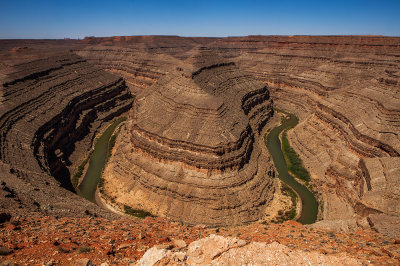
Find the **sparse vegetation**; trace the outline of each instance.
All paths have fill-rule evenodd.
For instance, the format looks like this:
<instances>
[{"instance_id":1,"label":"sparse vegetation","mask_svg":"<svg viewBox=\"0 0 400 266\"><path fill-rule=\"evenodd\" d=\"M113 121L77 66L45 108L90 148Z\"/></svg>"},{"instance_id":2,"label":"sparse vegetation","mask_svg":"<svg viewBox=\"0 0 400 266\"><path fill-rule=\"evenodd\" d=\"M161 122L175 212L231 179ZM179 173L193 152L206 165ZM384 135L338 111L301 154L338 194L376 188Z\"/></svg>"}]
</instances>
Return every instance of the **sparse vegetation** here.
<instances>
[{"instance_id":1,"label":"sparse vegetation","mask_svg":"<svg viewBox=\"0 0 400 266\"><path fill-rule=\"evenodd\" d=\"M77 171L74 175L72 179L72 184L75 189L78 187L79 180L83 174L84 169L86 165L89 160L91 153L90 153L84 161L78 166L78 170Z\"/></svg>"},{"instance_id":2,"label":"sparse vegetation","mask_svg":"<svg viewBox=\"0 0 400 266\"><path fill-rule=\"evenodd\" d=\"M296 193L287 185L283 182L281 182L281 190L282 194L290 197L291 199L291 206L292 206L290 210L284 212L281 210L278 211L278 215L275 219L270 222L272 223L283 223L283 222L288 220L292 220L296 217L297 213L296 210L298 197ZM263 224L268 224L267 222L263 222Z\"/></svg>"},{"instance_id":3,"label":"sparse vegetation","mask_svg":"<svg viewBox=\"0 0 400 266\"><path fill-rule=\"evenodd\" d=\"M297 195L289 186L282 182L282 186L281 188L282 194L290 197L292 202L292 207L289 211L278 213L280 215L277 219L276 222L280 223L281 222L288 220L293 220L296 216L296 210L297 202L298 198Z\"/></svg>"},{"instance_id":4,"label":"sparse vegetation","mask_svg":"<svg viewBox=\"0 0 400 266\"><path fill-rule=\"evenodd\" d=\"M88 163L93 151L94 150L92 150L84 161L78 167L78 168L77 172L73 175L72 182L73 185L75 189L77 188L79 184L79 180L82 176L86 165ZM109 157L110 157L112 149L113 148L115 144L116 138L120 130L120 127L117 132L111 136L110 140L109 141L109 147L107 155L107 161ZM117 125L122 122L126 120L126 117L120 117L113 121L112 126ZM99 182L103 183L101 179L101 177Z\"/></svg>"},{"instance_id":5,"label":"sparse vegetation","mask_svg":"<svg viewBox=\"0 0 400 266\"><path fill-rule=\"evenodd\" d=\"M107 155L106 162L108 161L112 153L112 150L115 145L116 139L121 129L121 126L119 126L118 130L111 136L109 140L108 145ZM97 185L101 194L102 193L104 192L104 180L101 175L99 178L99 180ZM120 117L113 122L112 126L115 125L117 125L126 120L126 117Z\"/></svg>"},{"instance_id":6,"label":"sparse vegetation","mask_svg":"<svg viewBox=\"0 0 400 266\"><path fill-rule=\"evenodd\" d=\"M64 248L60 246L57 247L58 252L63 253L69 253L70 251L69 250Z\"/></svg>"},{"instance_id":7,"label":"sparse vegetation","mask_svg":"<svg viewBox=\"0 0 400 266\"><path fill-rule=\"evenodd\" d=\"M310 180L310 175L308 171L304 167L301 159L290 145L288 140L287 137L287 131L284 131L282 135L282 150L284 154L284 156L288 166L288 170L296 177L303 180L308 181Z\"/></svg>"},{"instance_id":8,"label":"sparse vegetation","mask_svg":"<svg viewBox=\"0 0 400 266\"><path fill-rule=\"evenodd\" d=\"M89 253L91 250L91 248L86 246L82 247L79 247L78 249L78 253Z\"/></svg>"},{"instance_id":9,"label":"sparse vegetation","mask_svg":"<svg viewBox=\"0 0 400 266\"><path fill-rule=\"evenodd\" d=\"M141 210L131 208L130 206L124 205L124 211L126 214L140 218L144 218L150 216L150 217L154 217L151 213Z\"/></svg>"},{"instance_id":10,"label":"sparse vegetation","mask_svg":"<svg viewBox=\"0 0 400 266\"><path fill-rule=\"evenodd\" d=\"M100 177L97 185L101 194L102 193L104 192L104 179L101 177Z\"/></svg>"},{"instance_id":11,"label":"sparse vegetation","mask_svg":"<svg viewBox=\"0 0 400 266\"><path fill-rule=\"evenodd\" d=\"M112 150L115 145L116 139L119 133L120 133L121 127L121 125L116 132L110 137L108 147L107 158L107 162L110 157L112 153ZM120 123L126 119L124 116L124 120L120 121L119 123Z\"/></svg>"}]
</instances>

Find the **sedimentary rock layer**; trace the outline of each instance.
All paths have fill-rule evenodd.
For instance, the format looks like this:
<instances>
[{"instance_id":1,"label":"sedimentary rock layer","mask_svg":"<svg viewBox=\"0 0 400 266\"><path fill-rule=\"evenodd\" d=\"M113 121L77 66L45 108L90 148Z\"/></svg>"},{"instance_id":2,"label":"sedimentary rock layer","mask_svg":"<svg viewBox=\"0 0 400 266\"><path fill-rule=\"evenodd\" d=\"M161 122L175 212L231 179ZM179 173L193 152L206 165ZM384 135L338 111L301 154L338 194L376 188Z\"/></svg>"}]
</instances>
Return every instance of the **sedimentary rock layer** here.
<instances>
[{"instance_id":1,"label":"sedimentary rock layer","mask_svg":"<svg viewBox=\"0 0 400 266\"><path fill-rule=\"evenodd\" d=\"M119 203L192 224L200 223L212 225L231 225L256 221L264 215L263 211L273 194L272 179L267 175L272 172L270 159L265 153L260 131L272 114L272 103L266 85L256 81L249 75L241 72L234 63L221 61L216 54L206 51L199 51L199 54L187 59L185 69L171 71L151 87L138 99L130 118L121 132L115 151L105 172L106 183L105 188L106 193Z\"/></svg>"},{"instance_id":2,"label":"sedimentary rock layer","mask_svg":"<svg viewBox=\"0 0 400 266\"><path fill-rule=\"evenodd\" d=\"M74 47L73 52L87 59L89 62L123 77L132 91L136 94L142 89L150 86L172 69L177 68L182 68L182 64L181 60L190 57L194 49L200 45L205 45L218 39L216 38L184 38L176 36L116 36L118 37L95 38L85 38L80 46Z\"/></svg>"},{"instance_id":3,"label":"sedimentary rock layer","mask_svg":"<svg viewBox=\"0 0 400 266\"><path fill-rule=\"evenodd\" d=\"M300 155L311 174L311 178L323 195L324 204L323 219L326 226L346 228L370 227L374 216L375 229L380 228L399 227L398 210L388 206L398 205L399 197L389 173L394 173L399 166L400 144L400 38L349 36L345 37L339 36L313 37L305 36L283 37L261 37L231 38L219 40L212 45L228 58L234 57L233 61L244 69L269 85L272 96L277 106L294 112L300 117L300 124L288 134L292 145ZM390 225L378 225L378 215L385 215L392 218L380 219L382 223L390 220ZM371 180L377 182L372 190Z\"/></svg>"},{"instance_id":4,"label":"sedimentary rock layer","mask_svg":"<svg viewBox=\"0 0 400 266\"><path fill-rule=\"evenodd\" d=\"M15 175L23 180L18 189L21 195L25 194L24 188L35 187L38 191L42 190L52 191L65 196L66 192L59 193L60 187L74 192L70 179L77 166L90 148L95 134L99 127L105 122L130 109L133 99L124 82L121 78L94 67L78 56L67 52L63 53L52 53L42 54L42 59L31 60L30 56L22 57L8 67L2 69L5 78L1 81L0 134L0 157L5 169L9 168L10 173ZM56 204L63 201L57 194L51 199L38 197L37 204L40 209L42 199L48 204ZM75 199L75 196L68 196L64 201L71 197ZM54 182L54 178L58 181L58 185ZM11 187L17 182L11 182Z\"/></svg>"},{"instance_id":5,"label":"sedimentary rock layer","mask_svg":"<svg viewBox=\"0 0 400 266\"><path fill-rule=\"evenodd\" d=\"M147 88L157 81L162 76L166 73L165 68L169 66L170 68L177 67L177 63L179 60L168 55L152 54L145 50L121 47L103 46L91 46L77 50L74 50L75 53L87 59L91 63L103 69L107 70L123 77L128 83L134 92L137 93L139 89Z\"/></svg>"}]
</instances>

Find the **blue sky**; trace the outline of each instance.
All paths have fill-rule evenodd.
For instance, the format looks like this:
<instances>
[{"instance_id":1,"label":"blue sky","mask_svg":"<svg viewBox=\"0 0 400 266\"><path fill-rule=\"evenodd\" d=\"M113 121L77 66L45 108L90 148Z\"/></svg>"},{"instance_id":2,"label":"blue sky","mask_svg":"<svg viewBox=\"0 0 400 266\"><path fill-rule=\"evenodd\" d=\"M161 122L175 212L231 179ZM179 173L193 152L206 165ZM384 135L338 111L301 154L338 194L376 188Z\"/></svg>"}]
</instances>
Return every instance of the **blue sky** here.
<instances>
[{"instance_id":1,"label":"blue sky","mask_svg":"<svg viewBox=\"0 0 400 266\"><path fill-rule=\"evenodd\" d=\"M400 36L400 0L345 0L295 1L289 0L261 1L257 0L239 1L234 0L228 1L211 0L155 1L116 0L112 1L96 0L0 0L0 38L82 38L86 36L150 35L212 36L277 35L337 35L362 34Z\"/></svg>"}]
</instances>

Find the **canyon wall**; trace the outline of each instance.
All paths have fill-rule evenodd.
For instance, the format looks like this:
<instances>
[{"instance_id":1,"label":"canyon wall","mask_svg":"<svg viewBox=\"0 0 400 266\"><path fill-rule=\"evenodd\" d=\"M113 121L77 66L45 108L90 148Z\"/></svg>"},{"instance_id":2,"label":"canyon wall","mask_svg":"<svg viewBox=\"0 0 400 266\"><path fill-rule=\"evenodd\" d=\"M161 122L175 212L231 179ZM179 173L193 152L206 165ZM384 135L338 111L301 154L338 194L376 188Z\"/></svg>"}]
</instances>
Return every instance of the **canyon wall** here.
<instances>
[{"instance_id":1,"label":"canyon wall","mask_svg":"<svg viewBox=\"0 0 400 266\"><path fill-rule=\"evenodd\" d=\"M245 72L268 84L276 106L294 113L300 117L300 124L288 134L291 144L299 154L310 173L315 188L323 194L323 221L317 225L339 228L347 230L359 227L388 228L386 222L398 226L398 212L391 206L400 200L400 192L396 190L398 178L387 178L386 172L395 173L399 166L400 143L399 139L400 111L399 87L400 81L400 38L394 38L378 36L250 36L242 37L217 38L198 45L213 50L228 61L233 62ZM180 46L170 46L157 49L157 53L152 53L152 63L133 71L129 70L131 76L137 75L137 80L141 80L143 75L139 69L149 68L151 73L159 71L163 74L152 75L152 82L145 86L136 86L138 94L148 88L168 72L163 66L168 66L189 58L194 49L182 48L188 44L187 40ZM113 42L113 49L135 49L146 55L151 53L150 46L154 45L155 39L149 44L143 45L143 39L139 42ZM80 54L90 60L98 57L94 47L86 46L86 50L93 51ZM132 57L129 61L137 62L142 57ZM374 188L371 184L371 180L380 180ZM381 165L372 168L366 165ZM165 61L167 55L172 57Z\"/></svg>"},{"instance_id":2,"label":"canyon wall","mask_svg":"<svg viewBox=\"0 0 400 266\"><path fill-rule=\"evenodd\" d=\"M400 39L375 36L337 36L315 37L305 36L283 37L253 37L245 38L230 38L217 41L212 45L228 58L233 57L233 61L248 72L269 85L274 102L277 107L296 113L300 118L300 124L288 134L291 144L299 154L311 174L312 182L318 191L322 192L324 204L322 217L324 221L315 225L345 229L363 227L379 228L389 234L399 229L399 210L395 208L400 200L400 192L398 188L400 160Z\"/></svg>"},{"instance_id":3,"label":"canyon wall","mask_svg":"<svg viewBox=\"0 0 400 266\"><path fill-rule=\"evenodd\" d=\"M272 198L274 187L272 162L265 148L261 131L265 124L273 114L271 99L266 85L256 81L250 76L244 73L232 62L224 61L211 51L199 50L181 64L183 68L173 68L138 98L127 122L119 135L115 150L104 173L105 182L104 191L116 203L129 206L135 209L142 209L157 215L164 216L190 224L225 225L233 225L247 223L256 221L265 215L264 210Z\"/></svg>"},{"instance_id":4,"label":"canyon wall","mask_svg":"<svg viewBox=\"0 0 400 266\"><path fill-rule=\"evenodd\" d=\"M35 72L48 77L48 82L58 79L50 73L64 75L62 69L72 69L68 75L84 73L97 70L102 78L114 77L93 89L101 87L108 91L120 90L125 82L130 91L136 94L139 100L131 112L127 123L118 138L115 154L123 158L119 163L112 159L110 174L133 176L123 165L133 160L132 165L140 170L137 179L146 185L141 176L149 175L160 182L160 190L166 199L178 198L187 202L199 192L182 192L171 195L182 184L176 181L190 174L201 180L216 176L222 180L229 180L229 173L237 173L253 162L251 158L258 150L255 135L265 120L261 113L268 109L269 98L263 105L266 85L276 106L294 113L301 119L299 125L288 133L291 144L299 154L310 173L313 185L322 195L323 202L322 221L314 225L348 230L366 226L388 234L400 233L398 204L400 197L398 187L400 115L400 38L373 36L259 36L216 38L185 38L173 36L135 36L131 37L90 38L83 41L1 41L0 79L11 91L18 91L17 85L29 82L40 88L42 81L31 75ZM63 150L57 150L57 145L46 146L41 139L47 138L46 131L56 133L48 122L53 118L46 118L37 127L38 137L27 128L8 129L8 113L30 99L26 94L14 92L14 97L8 96L3 84L1 111L6 138L14 138L10 144L2 142L1 160L8 165L25 166L33 171L49 172L49 164L74 166L89 145L91 137L101 123L94 125L82 140L85 145ZM79 57L73 60L84 61L46 72L46 68L25 74L21 62L30 62L48 57L47 52L67 48ZM240 71L239 82L253 76L265 85L254 85L245 93L235 80ZM226 216L236 203L216 202L222 186L213 199L195 198L197 203L211 199L225 208L222 212ZM196 54L203 50L212 51L216 56L202 60L208 64L195 63ZM151 210L161 214L174 213L166 207L151 206ZM27 142L14 140L25 131L33 137ZM159 197L161 192L152 192L147 188L146 197ZM40 103L34 121L44 113ZM133 183L121 190L125 193L135 187ZM61 145L63 137L59 138L49 137ZM124 148L128 154L136 154L134 159L123 153ZM215 145L221 132L221 145ZM165 180L173 180L171 187L167 186ZM249 152L249 142L253 142L253 151ZM80 65L88 65L83 69L73 69ZM255 220L256 215L250 215L248 221ZM130 203L127 196L121 202ZM213 75L218 76L217 80L209 79ZM171 214L173 218L179 219L179 215ZM246 221L242 217L234 222ZM34 119L24 115L22 119ZM103 121L101 117L92 121ZM230 121L238 122L229 126ZM18 160L19 155L26 159ZM17 99L22 102L11 103Z\"/></svg>"},{"instance_id":5,"label":"canyon wall","mask_svg":"<svg viewBox=\"0 0 400 266\"><path fill-rule=\"evenodd\" d=\"M13 51L2 53L1 81L0 130L0 156L4 173L2 180L3 190L13 191L10 197L15 200L1 202L3 207L12 210L15 202L17 208L26 209L33 212L78 213L94 208L100 213L110 216L106 212L83 201L75 195L71 182L71 177L92 146L94 135L103 124L131 108L133 99L127 88L123 79L94 67L84 59L67 51L34 51L25 51L17 56L13 55Z\"/></svg>"}]
</instances>

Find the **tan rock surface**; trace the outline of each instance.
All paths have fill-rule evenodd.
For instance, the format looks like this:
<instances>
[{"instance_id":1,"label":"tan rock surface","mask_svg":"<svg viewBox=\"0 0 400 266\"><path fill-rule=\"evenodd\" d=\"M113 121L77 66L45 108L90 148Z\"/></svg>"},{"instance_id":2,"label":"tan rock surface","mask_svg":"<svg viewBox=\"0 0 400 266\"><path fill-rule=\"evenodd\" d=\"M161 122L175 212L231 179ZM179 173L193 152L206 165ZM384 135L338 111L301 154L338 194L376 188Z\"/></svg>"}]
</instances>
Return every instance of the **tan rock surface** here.
<instances>
[{"instance_id":1,"label":"tan rock surface","mask_svg":"<svg viewBox=\"0 0 400 266\"><path fill-rule=\"evenodd\" d=\"M211 235L207 237L193 242L188 247L187 252L174 252L163 249L152 248L147 251L137 265L168 265L172 264L177 265L362 265L362 262L346 254L326 255L316 252L306 252L293 250L276 242L268 244L259 242L247 242L238 238L226 237L215 235Z\"/></svg>"},{"instance_id":2,"label":"tan rock surface","mask_svg":"<svg viewBox=\"0 0 400 266\"><path fill-rule=\"evenodd\" d=\"M398 203L400 200L400 157L386 157L382 158L366 158L361 163L365 165L364 176L365 184L363 188L361 198L364 204L372 208L380 210L387 214L396 215L400 215L400 206Z\"/></svg>"}]
</instances>

